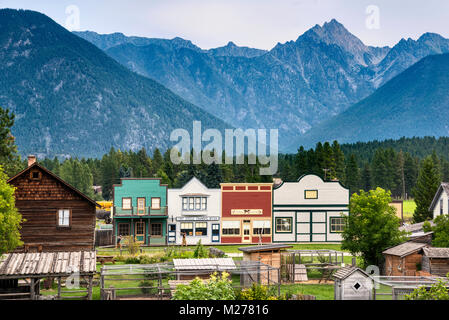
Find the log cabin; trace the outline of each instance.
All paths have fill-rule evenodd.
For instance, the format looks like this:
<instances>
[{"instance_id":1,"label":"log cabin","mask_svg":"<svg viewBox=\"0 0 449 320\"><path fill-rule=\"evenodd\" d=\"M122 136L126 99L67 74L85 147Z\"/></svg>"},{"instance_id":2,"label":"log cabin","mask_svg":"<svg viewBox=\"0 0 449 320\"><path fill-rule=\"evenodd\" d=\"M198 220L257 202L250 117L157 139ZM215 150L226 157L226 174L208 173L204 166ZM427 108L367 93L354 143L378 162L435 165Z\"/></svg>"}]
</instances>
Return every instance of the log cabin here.
<instances>
[{"instance_id":1,"label":"log cabin","mask_svg":"<svg viewBox=\"0 0 449 320\"><path fill-rule=\"evenodd\" d=\"M89 251L94 249L95 235L96 211L97 203L39 164L34 156L29 156L27 168L10 179L8 183L15 187L16 207L24 219L21 230L21 237L24 245L15 251L19 252L32 252Z\"/></svg>"}]
</instances>

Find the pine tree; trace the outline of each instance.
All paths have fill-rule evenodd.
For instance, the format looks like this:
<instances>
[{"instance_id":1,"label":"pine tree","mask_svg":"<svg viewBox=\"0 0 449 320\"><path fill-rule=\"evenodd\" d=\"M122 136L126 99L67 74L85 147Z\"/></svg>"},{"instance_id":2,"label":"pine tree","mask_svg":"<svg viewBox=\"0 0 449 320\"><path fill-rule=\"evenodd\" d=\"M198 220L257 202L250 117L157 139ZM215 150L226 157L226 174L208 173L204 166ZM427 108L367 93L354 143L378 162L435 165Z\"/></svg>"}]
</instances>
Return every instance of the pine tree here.
<instances>
[{"instance_id":1,"label":"pine tree","mask_svg":"<svg viewBox=\"0 0 449 320\"><path fill-rule=\"evenodd\" d=\"M346 181L345 183L346 187L350 189L350 194L353 194L359 191L360 183L360 176L359 169L358 167L356 158L354 154L351 154L350 158L349 159L348 164L346 167Z\"/></svg>"},{"instance_id":2,"label":"pine tree","mask_svg":"<svg viewBox=\"0 0 449 320\"><path fill-rule=\"evenodd\" d=\"M414 213L413 218L415 223L422 222L432 218L432 214L429 210L430 205L441 182L441 177L437 167L432 156L429 156L423 160L419 173L417 182L413 192L415 200L417 206Z\"/></svg>"},{"instance_id":3,"label":"pine tree","mask_svg":"<svg viewBox=\"0 0 449 320\"><path fill-rule=\"evenodd\" d=\"M333 156L335 163L335 176L338 180L343 181L345 181L345 156L341 149L339 144L338 141L334 141L332 146Z\"/></svg>"},{"instance_id":4,"label":"pine tree","mask_svg":"<svg viewBox=\"0 0 449 320\"><path fill-rule=\"evenodd\" d=\"M366 192L367 192L373 189L372 182L372 177L371 168L369 164L370 163L365 163L361 175L361 188Z\"/></svg>"}]
</instances>

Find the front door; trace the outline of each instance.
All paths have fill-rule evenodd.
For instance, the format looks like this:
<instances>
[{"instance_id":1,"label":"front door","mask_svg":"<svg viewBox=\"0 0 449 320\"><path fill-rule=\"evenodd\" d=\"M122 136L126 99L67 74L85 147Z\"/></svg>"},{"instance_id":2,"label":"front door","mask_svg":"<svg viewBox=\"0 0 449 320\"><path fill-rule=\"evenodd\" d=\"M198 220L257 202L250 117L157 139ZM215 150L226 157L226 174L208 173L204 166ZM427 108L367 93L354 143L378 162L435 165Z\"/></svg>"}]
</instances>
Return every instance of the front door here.
<instances>
[{"instance_id":1,"label":"front door","mask_svg":"<svg viewBox=\"0 0 449 320\"><path fill-rule=\"evenodd\" d=\"M220 242L220 224L213 224L212 227L212 241L213 243L217 243Z\"/></svg>"},{"instance_id":2,"label":"front door","mask_svg":"<svg viewBox=\"0 0 449 320\"><path fill-rule=\"evenodd\" d=\"M145 212L146 202L145 198L138 198L137 201L137 214L140 215L145 215Z\"/></svg>"},{"instance_id":3,"label":"front door","mask_svg":"<svg viewBox=\"0 0 449 320\"><path fill-rule=\"evenodd\" d=\"M168 242L171 243L176 243L176 224L169 224L168 227Z\"/></svg>"},{"instance_id":4,"label":"front door","mask_svg":"<svg viewBox=\"0 0 449 320\"><path fill-rule=\"evenodd\" d=\"M246 221L244 221L243 224L243 236L242 243L251 243L252 238L251 237L251 223Z\"/></svg>"},{"instance_id":5,"label":"front door","mask_svg":"<svg viewBox=\"0 0 449 320\"><path fill-rule=\"evenodd\" d=\"M136 242L143 244L145 243L146 224L144 221L140 221L135 223L135 236Z\"/></svg>"}]
</instances>

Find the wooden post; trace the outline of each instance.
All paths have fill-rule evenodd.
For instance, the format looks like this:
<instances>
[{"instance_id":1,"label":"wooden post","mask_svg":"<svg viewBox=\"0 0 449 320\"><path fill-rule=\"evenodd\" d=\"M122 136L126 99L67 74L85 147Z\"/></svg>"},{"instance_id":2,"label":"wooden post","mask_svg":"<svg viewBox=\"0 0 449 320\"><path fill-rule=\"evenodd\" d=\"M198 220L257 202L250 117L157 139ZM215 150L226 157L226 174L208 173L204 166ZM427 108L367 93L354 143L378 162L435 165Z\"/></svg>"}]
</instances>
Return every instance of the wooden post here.
<instances>
[{"instance_id":1,"label":"wooden post","mask_svg":"<svg viewBox=\"0 0 449 320\"><path fill-rule=\"evenodd\" d=\"M281 276L280 269L278 269L278 282L277 286L278 290L278 296L280 296L280 290L281 280Z\"/></svg>"},{"instance_id":2,"label":"wooden post","mask_svg":"<svg viewBox=\"0 0 449 320\"><path fill-rule=\"evenodd\" d=\"M295 283L296 279L296 255L297 254L293 253L292 270L292 281L290 282Z\"/></svg>"},{"instance_id":3,"label":"wooden post","mask_svg":"<svg viewBox=\"0 0 449 320\"><path fill-rule=\"evenodd\" d=\"M35 280L36 279L32 278L30 280L30 294L31 300L34 300L35 298Z\"/></svg>"},{"instance_id":4,"label":"wooden post","mask_svg":"<svg viewBox=\"0 0 449 320\"><path fill-rule=\"evenodd\" d=\"M100 298L102 301L105 297L104 296L104 278L103 271L104 267L101 267L100 274Z\"/></svg>"},{"instance_id":5,"label":"wooden post","mask_svg":"<svg viewBox=\"0 0 449 320\"><path fill-rule=\"evenodd\" d=\"M352 266L355 267L356 265L356 258L354 257L352 257Z\"/></svg>"},{"instance_id":6,"label":"wooden post","mask_svg":"<svg viewBox=\"0 0 449 320\"><path fill-rule=\"evenodd\" d=\"M59 301L61 298L61 277L58 277L58 293L57 297Z\"/></svg>"},{"instance_id":7,"label":"wooden post","mask_svg":"<svg viewBox=\"0 0 449 320\"><path fill-rule=\"evenodd\" d=\"M88 278L88 295L87 299L90 300L92 300L92 291L93 281L93 277L91 274Z\"/></svg>"}]
</instances>

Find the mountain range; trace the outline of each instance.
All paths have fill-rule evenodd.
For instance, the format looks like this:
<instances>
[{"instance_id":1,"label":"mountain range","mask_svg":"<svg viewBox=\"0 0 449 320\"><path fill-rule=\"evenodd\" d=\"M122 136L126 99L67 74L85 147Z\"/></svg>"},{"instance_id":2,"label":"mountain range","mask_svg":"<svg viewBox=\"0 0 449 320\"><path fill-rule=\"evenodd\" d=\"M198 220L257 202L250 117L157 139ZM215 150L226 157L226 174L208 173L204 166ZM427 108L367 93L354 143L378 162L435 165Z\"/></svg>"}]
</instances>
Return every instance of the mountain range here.
<instances>
[{"instance_id":1,"label":"mountain range","mask_svg":"<svg viewBox=\"0 0 449 320\"><path fill-rule=\"evenodd\" d=\"M311 146L319 141L339 139L341 143L417 135L448 135L447 122L443 116L447 108L446 88L448 81L442 72L449 48L449 40L436 34L426 33L416 40L404 39L392 48L367 46L336 20L315 26L293 41L277 44L271 51L238 46L231 42L222 47L206 50L183 38L161 39L126 36L120 33L101 35L91 31L71 33L43 14L31 11L2 9L0 16L0 106L11 109L17 116L13 132L21 153L36 153L42 156L101 156L112 147L128 150L166 148L171 145L168 137L173 129L182 128L190 131L194 120L202 121L204 128L276 128L280 130L279 141L282 152L295 152L300 145Z\"/></svg>"},{"instance_id":2,"label":"mountain range","mask_svg":"<svg viewBox=\"0 0 449 320\"><path fill-rule=\"evenodd\" d=\"M122 34L102 35L91 32L75 33L103 49L110 56L133 71L157 81L184 98L235 127L250 128L277 128L280 132L280 147L285 151L294 151L299 146L292 147L292 141L299 143L303 135L321 123L339 114L370 95L387 82L426 56L449 52L449 40L437 34L425 33L418 40L404 39L392 48L367 46L335 19L321 26L316 25L293 41L282 44L278 43L273 49L248 52L248 48L238 47L232 43L222 48L204 50L185 40L177 38L171 40L127 37Z\"/></svg>"},{"instance_id":3,"label":"mountain range","mask_svg":"<svg viewBox=\"0 0 449 320\"><path fill-rule=\"evenodd\" d=\"M193 120L201 121L204 128L215 128L223 131L228 125L178 96L157 82L134 73L121 65L89 42L71 33L46 16L37 12L5 9L0 11L0 106L8 108L16 114L16 120L12 131L21 154L34 153L40 156L100 156L108 152L111 146L123 150L137 150L144 147L149 151L157 147L163 150L174 144L169 141L171 131L180 128L192 131Z\"/></svg>"},{"instance_id":4,"label":"mountain range","mask_svg":"<svg viewBox=\"0 0 449 320\"><path fill-rule=\"evenodd\" d=\"M417 63L389 81L369 97L356 104L337 116L313 128L302 137L294 142L290 148L294 148L298 145L312 146L316 141L328 141L337 140L341 143L359 142L366 142L374 140L399 139L403 137L415 137L433 136L438 137L449 136L449 54L427 56Z\"/></svg>"}]
</instances>

